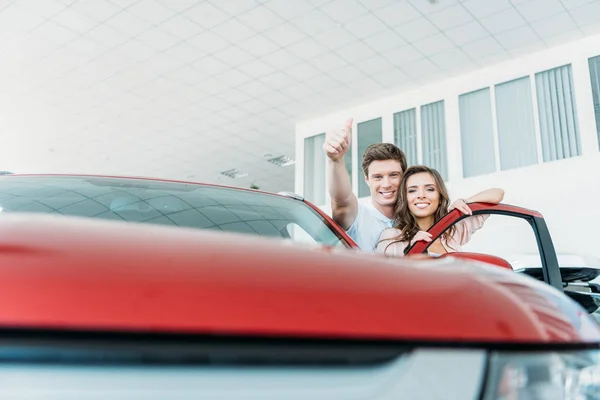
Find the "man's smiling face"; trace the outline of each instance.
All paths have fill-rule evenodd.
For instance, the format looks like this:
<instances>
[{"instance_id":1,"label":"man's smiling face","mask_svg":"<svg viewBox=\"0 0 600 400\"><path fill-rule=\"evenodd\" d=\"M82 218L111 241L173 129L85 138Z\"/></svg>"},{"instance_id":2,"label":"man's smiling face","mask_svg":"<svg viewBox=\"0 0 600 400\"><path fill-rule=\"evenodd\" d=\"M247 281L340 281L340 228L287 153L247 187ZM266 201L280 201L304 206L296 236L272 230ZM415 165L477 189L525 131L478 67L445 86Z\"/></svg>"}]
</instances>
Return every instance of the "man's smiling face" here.
<instances>
[{"instance_id":1,"label":"man's smiling face","mask_svg":"<svg viewBox=\"0 0 600 400\"><path fill-rule=\"evenodd\" d=\"M368 174L365 178L367 184L370 188L370 192L373 204L377 207L377 205L384 207L395 206L398 194L398 190L403 173L400 162L395 160L388 160L378 161L380 160L371 162L368 168Z\"/></svg>"}]
</instances>

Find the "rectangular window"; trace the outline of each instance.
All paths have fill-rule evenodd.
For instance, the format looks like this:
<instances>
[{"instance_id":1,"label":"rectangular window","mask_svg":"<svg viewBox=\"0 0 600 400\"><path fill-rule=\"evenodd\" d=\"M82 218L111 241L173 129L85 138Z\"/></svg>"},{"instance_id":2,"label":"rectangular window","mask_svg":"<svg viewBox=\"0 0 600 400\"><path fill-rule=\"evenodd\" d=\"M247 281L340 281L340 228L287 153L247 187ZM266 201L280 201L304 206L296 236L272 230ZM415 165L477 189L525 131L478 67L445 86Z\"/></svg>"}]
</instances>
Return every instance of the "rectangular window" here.
<instances>
[{"instance_id":1,"label":"rectangular window","mask_svg":"<svg viewBox=\"0 0 600 400\"><path fill-rule=\"evenodd\" d=\"M410 166L418 163L417 142L416 111L415 107L412 109L394 113L394 140L396 145L405 153L407 160L407 164Z\"/></svg>"},{"instance_id":2,"label":"rectangular window","mask_svg":"<svg viewBox=\"0 0 600 400\"><path fill-rule=\"evenodd\" d=\"M540 126L540 130L543 158L545 162L577 156L581 154L581 148L574 93L573 92L572 71L571 64L535 74Z\"/></svg>"},{"instance_id":3,"label":"rectangular window","mask_svg":"<svg viewBox=\"0 0 600 400\"><path fill-rule=\"evenodd\" d=\"M325 183L326 171L326 156L322 148L325 142L325 133L309 137L304 139L304 188L303 193L305 198L309 201L317 205L324 205L325 201L326 181Z\"/></svg>"},{"instance_id":4,"label":"rectangular window","mask_svg":"<svg viewBox=\"0 0 600 400\"><path fill-rule=\"evenodd\" d=\"M495 150L490 89L486 88L464 94L459 96L459 110L462 156L463 177L469 177L496 172L495 156Z\"/></svg>"},{"instance_id":5,"label":"rectangular window","mask_svg":"<svg viewBox=\"0 0 600 400\"><path fill-rule=\"evenodd\" d=\"M531 87L530 77L524 77L496 85L495 90L498 136L500 162L501 170L505 170L525 166L536 164L538 159Z\"/></svg>"},{"instance_id":6,"label":"rectangular window","mask_svg":"<svg viewBox=\"0 0 600 400\"><path fill-rule=\"evenodd\" d=\"M358 161L362 160L363 155L367 147L372 144L382 142L382 119L380 118L375 119L357 124ZM359 174L358 183L358 197L365 197L370 195L370 191L368 186L364 180L364 174L360 165L358 167Z\"/></svg>"},{"instance_id":7,"label":"rectangular window","mask_svg":"<svg viewBox=\"0 0 600 400\"><path fill-rule=\"evenodd\" d=\"M447 167L447 155L445 115L445 105L444 100L421 106L421 127L423 164L436 169L440 173L444 180L448 180Z\"/></svg>"},{"instance_id":8,"label":"rectangular window","mask_svg":"<svg viewBox=\"0 0 600 400\"><path fill-rule=\"evenodd\" d=\"M600 149L600 55L589 59L589 65L591 81L593 98L593 102L595 114L596 127L599 145Z\"/></svg>"}]
</instances>

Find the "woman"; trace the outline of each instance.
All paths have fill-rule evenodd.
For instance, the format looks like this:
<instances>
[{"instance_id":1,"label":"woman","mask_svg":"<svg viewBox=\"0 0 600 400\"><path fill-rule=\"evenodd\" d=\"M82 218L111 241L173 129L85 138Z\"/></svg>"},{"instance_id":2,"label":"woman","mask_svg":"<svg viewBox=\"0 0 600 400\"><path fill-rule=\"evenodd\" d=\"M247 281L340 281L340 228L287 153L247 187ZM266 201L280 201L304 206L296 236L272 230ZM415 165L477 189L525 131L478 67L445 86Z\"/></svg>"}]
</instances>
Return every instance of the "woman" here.
<instances>
[{"instance_id":1,"label":"woman","mask_svg":"<svg viewBox=\"0 0 600 400\"><path fill-rule=\"evenodd\" d=\"M467 215L473 215L467 203L472 202L480 202L497 204L501 202L505 192L501 189L490 189L475 195L465 200L459 199L451 205L446 187L442 178L436 170L428 167L419 165L410 167L405 172L399 187L399 195L395 213L395 228L385 229L381 235L376 250L387 255L400 256L405 255L411 245L418 241L432 242L432 236L426 231L451 210L455 208ZM478 215L463 219L449 229L428 248L430 255L439 255L444 253L461 251L461 246L467 243L475 231L480 229L489 215Z\"/></svg>"}]
</instances>

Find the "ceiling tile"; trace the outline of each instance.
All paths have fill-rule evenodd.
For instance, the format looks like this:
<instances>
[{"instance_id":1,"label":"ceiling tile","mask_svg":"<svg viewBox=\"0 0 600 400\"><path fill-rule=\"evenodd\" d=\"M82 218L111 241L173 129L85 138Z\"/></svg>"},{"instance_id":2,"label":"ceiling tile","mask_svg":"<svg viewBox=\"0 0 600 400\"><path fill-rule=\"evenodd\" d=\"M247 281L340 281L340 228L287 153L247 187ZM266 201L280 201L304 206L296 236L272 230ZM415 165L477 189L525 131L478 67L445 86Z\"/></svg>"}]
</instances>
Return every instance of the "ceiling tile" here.
<instances>
[{"instance_id":1,"label":"ceiling tile","mask_svg":"<svg viewBox=\"0 0 600 400\"><path fill-rule=\"evenodd\" d=\"M580 31L584 34L588 36L595 35L600 33L600 23L593 23L581 27Z\"/></svg>"},{"instance_id":2,"label":"ceiling tile","mask_svg":"<svg viewBox=\"0 0 600 400\"><path fill-rule=\"evenodd\" d=\"M364 7L368 9L372 12L398 2L398 0L358 0Z\"/></svg>"},{"instance_id":3,"label":"ceiling tile","mask_svg":"<svg viewBox=\"0 0 600 400\"><path fill-rule=\"evenodd\" d=\"M211 31L228 41L228 42L235 43L250 37L256 33L256 31L247 26L240 21L236 19L231 19L211 29Z\"/></svg>"},{"instance_id":4,"label":"ceiling tile","mask_svg":"<svg viewBox=\"0 0 600 400\"><path fill-rule=\"evenodd\" d=\"M410 63L423 58L423 54L418 51L414 46L409 44L391 50L385 53L384 56L385 57L396 66L400 66L406 63Z\"/></svg>"},{"instance_id":5,"label":"ceiling tile","mask_svg":"<svg viewBox=\"0 0 600 400\"><path fill-rule=\"evenodd\" d=\"M361 42L356 42L336 50L336 53L342 57L346 60L351 63L371 57L375 55L375 53L370 47L365 44Z\"/></svg>"},{"instance_id":6,"label":"ceiling tile","mask_svg":"<svg viewBox=\"0 0 600 400\"><path fill-rule=\"evenodd\" d=\"M267 104L271 105L272 107L276 107L290 102L291 100L290 98L286 96L282 93L278 91L272 91L262 96L261 97L261 101L265 102Z\"/></svg>"},{"instance_id":7,"label":"ceiling tile","mask_svg":"<svg viewBox=\"0 0 600 400\"><path fill-rule=\"evenodd\" d=\"M479 22L475 21L462 26L447 30L444 31L445 35L453 42L459 46L489 36L489 33L483 28Z\"/></svg>"},{"instance_id":8,"label":"ceiling tile","mask_svg":"<svg viewBox=\"0 0 600 400\"><path fill-rule=\"evenodd\" d=\"M236 67L243 64L249 62L255 58L243 50L236 46L230 46L225 49L215 53L214 54L215 57L231 66Z\"/></svg>"},{"instance_id":9,"label":"ceiling tile","mask_svg":"<svg viewBox=\"0 0 600 400\"><path fill-rule=\"evenodd\" d=\"M255 57L259 57L272 52L280 48L279 46L270 40L265 37L261 35L256 35L252 37L239 43L238 46L248 53Z\"/></svg>"},{"instance_id":10,"label":"ceiling tile","mask_svg":"<svg viewBox=\"0 0 600 400\"><path fill-rule=\"evenodd\" d=\"M420 40L413 43L416 49L420 51L423 55L428 56L442 52L452 48L454 45L446 36L441 33L439 33L432 36Z\"/></svg>"},{"instance_id":11,"label":"ceiling tile","mask_svg":"<svg viewBox=\"0 0 600 400\"><path fill-rule=\"evenodd\" d=\"M185 64L184 66L169 73L166 75L171 79L176 80L187 85L196 85L206 78L204 75L198 73L196 69Z\"/></svg>"},{"instance_id":12,"label":"ceiling tile","mask_svg":"<svg viewBox=\"0 0 600 400\"><path fill-rule=\"evenodd\" d=\"M473 22L473 17L461 4L457 4L436 12L435 12L428 16L429 21L430 21L440 29L444 30L464 25L470 22Z\"/></svg>"},{"instance_id":13,"label":"ceiling tile","mask_svg":"<svg viewBox=\"0 0 600 400\"><path fill-rule=\"evenodd\" d=\"M153 26L150 22L146 21L135 15L127 12L122 12L109 19L105 24L108 25L120 32L123 32L131 37L136 36L141 33L150 30Z\"/></svg>"},{"instance_id":14,"label":"ceiling tile","mask_svg":"<svg viewBox=\"0 0 600 400\"><path fill-rule=\"evenodd\" d=\"M390 27L395 27L410 21L417 19L421 17L421 13L416 9L406 0L398 0L387 6L374 12L376 16Z\"/></svg>"},{"instance_id":15,"label":"ceiling tile","mask_svg":"<svg viewBox=\"0 0 600 400\"><path fill-rule=\"evenodd\" d=\"M589 25L596 24L598 21L598 16L600 16L600 1L596 1L572 10L571 9L570 13L573 19L574 19L578 26L583 27Z\"/></svg>"},{"instance_id":16,"label":"ceiling tile","mask_svg":"<svg viewBox=\"0 0 600 400\"><path fill-rule=\"evenodd\" d=\"M568 10L578 8L587 4L589 4L598 0L561 0L561 2L566 9Z\"/></svg>"},{"instance_id":17,"label":"ceiling tile","mask_svg":"<svg viewBox=\"0 0 600 400\"><path fill-rule=\"evenodd\" d=\"M458 3L458 0L450 0L436 1L434 4L430 1L416 0L408 0L415 8L425 15L429 15L433 13L438 12Z\"/></svg>"},{"instance_id":18,"label":"ceiling tile","mask_svg":"<svg viewBox=\"0 0 600 400\"><path fill-rule=\"evenodd\" d=\"M245 68L244 71L237 69L233 68L224 71L213 76L217 79L227 83L233 87L238 87L245 84L253 79L245 72L249 72ZM249 93L243 92L247 94Z\"/></svg>"},{"instance_id":19,"label":"ceiling tile","mask_svg":"<svg viewBox=\"0 0 600 400\"><path fill-rule=\"evenodd\" d=\"M148 59L156 54L157 50L152 48L144 43L141 42L136 39L132 39L118 46L117 49L135 59L139 61L143 61ZM105 46L97 45L100 49L104 49L103 52L107 51Z\"/></svg>"},{"instance_id":20,"label":"ceiling tile","mask_svg":"<svg viewBox=\"0 0 600 400\"><path fill-rule=\"evenodd\" d=\"M86 16L77 11L70 8L67 8L62 11L53 17L52 20L58 24L74 32L83 33L89 30L98 25L98 21L97 21Z\"/></svg>"},{"instance_id":21,"label":"ceiling tile","mask_svg":"<svg viewBox=\"0 0 600 400\"><path fill-rule=\"evenodd\" d=\"M462 2L462 5L476 18L481 18L498 13L498 12L513 8L513 7L509 0L496 0L492 1L486 0L467 0Z\"/></svg>"},{"instance_id":22,"label":"ceiling tile","mask_svg":"<svg viewBox=\"0 0 600 400\"><path fill-rule=\"evenodd\" d=\"M191 66L200 72L209 75L213 75L229 69L229 65L225 62L213 56L209 55L193 63Z\"/></svg>"},{"instance_id":23,"label":"ceiling tile","mask_svg":"<svg viewBox=\"0 0 600 400\"><path fill-rule=\"evenodd\" d=\"M251 98L250 96L234 88L220 93L215 97L220 98L229 103L233 105L249 101Z\"/></svg>"},{"instance_id":24,"label":"ceiling tile","mask_svg":"<svg viewBox=\"0 0 600 400\"><path fill-rule=\"evenodd\" d=\"M434 64L434 63L427 59L423 59L413 63L402 65L401 70L409 76L416 77L420 77L428 75L433 73L439 71L439 67Z\"/></svg>"},{"instance_id":25,"label":"ceiling tile","mask_svg":"<svg viewBox=\"0 0 600 400\"><path fill-rule=\"evenodd\" d=\"M205 53L210 54L217 52L224 49L230 45L230 43L224 39L210 31L205 31L187 40L187 42L191 44Z\"/></svg>"},{"instance_id":26,"label":"ceiling tile","mask_svg":"<svg viewBox=\"0 0 600 400\"><path fill-rule=\"evenodd\" d=\"M419 18L397 27L395 29L396 32L409 43L431 36L439 32L438 28L430 22L424 18Z\"/></svg>"},{"instance_id":27,"label":"ceiling tile","mask_svg":"<svg viewBox=\"0 0 600 400\"><path fill-rule=\"evenodd\" d=\"M172 17L177 13L171 9L166 7L160 3L156 0L146 0L144 1L140 1L128 8L126 12L131 13L155 25L157 25Z\"/></svg>"},{"instance_id":28,"label":"ceiling tile","mask_svg":"<svg viewBox=\"0 0 600 400\"><path fill-rule=\"evenodd\" d=\"M178 13L181 13L190 8L205 0L158 0L162 5L175 11ZM120 5L123 2L120 0L116 0L116 3ZM228 0L229 3L233 0Z\"/></svg>"},{"instance_id":29,"label":"ceiling tile","mask_svg":"<svg viewBox=\"0 0 600 400\"><path fill-rule=\"evenodd\" d=\"M286 0L271 0L264 3L264 6L268 8L276 14L286 20L292 19L307 13L314 9L314 5L305 0L296 0L292 1Z\"/></svg>"},{"instance_id":30,"label":"ceiling tile","mask_svg":"<svg viewBox=\"0 0 600 400\"><path fill-rule=\"evenodd\" d=\"M267 55L261 57L261 60L270 65L274 67L279 69L283 69L297 64L301 62L301 60L293 54L288 51L289 50L281 49Z\"/></svg>"},{"instance_id":31,"label":"ceiling tile","mask_svg":"<svg viewBox=\"0 0 600 400\"><path fill-rule=\"evenodd\" d=\"M381 89L383 84L369 77L366 77L353 82L346 83L346 86L352 90L354 90L361 94L370 93Z\"/></svg>"},{"instance_id":32,"label":"ceiling tile","mask_svg":"<svg viewBox=\"0 0 600 400\"><path fill-rule=\"evenodd\" d=\"M244 13L260 5L259 1L253 0L229 0L225 1L221 0L209 0L213 5L233 16L239 15ZM165 0L170 2L171 0Z\"/></svg>"},{"instance_id":33,"label":"ceiling tile","mask_svg":"<svg viewBox=\"0 0 600 400\"><path fill-rule=\"evenodd\" d=\"M171 57L177 61L185 64L189 64L194 62L205 56L203 52L197 48L189 44L182 42L164 51L164 53L167 57Z\"/></svg>"},{"instance_id":34,"label":"ceiling tile","mask_svg":"<svg viewBox=\"0 0 600 400\"><path fill-rule=\"evenodd\" d=\"M320 7L320 10L330 17L334 22L343 23L352 20L369 12L368 10L356 0L334 0Z\"/></svg>"},{"instance_id":35,"label":"ceiling tile","mask_svg":"<svg viewBox=\"0 0 600 400\"><path fill-rule=\"evenodd\" d=\"M89 38L95 41L104 45L109 48L115 47L129 40L129 38L113 28L108 25L104 24L96 27L85 34Z\"/></svg>"},{"instance_id":36,"label":"ceiling tile","mask_svg":"<svg viewBox=\"0 0 600 400\"><path fill-rule=\"evenodd\" d=\"M511 8L500 12L491 16L485 17L480 20L481 24L492 34L504 32L526 25L527 23L515 9Z\"/></svg>"},{"instance_id":37,"label":"ceiling tile","mask_svg":"<svg viewBox=\"0 0 600 400\"><path fill-rule=\"evenodd\" d=\"M291 53L302 59L311 59L321 54L328 52L328 49L314 40L310 38L305 39L292 45L287 48Z\"/></svg>"},{"instance_id":38,"label":"ceiling tile","mask_svg":"<svg viewBox=\"0 0 600 400\"><path fill-rule=\"evenodd\" d=\"M260 96L273 90L271 87L264 83L256 80L251 80L253 81L248 82L237 87L237 89L248 95L253 96L260 98Z\"/></svg>"},{"instance_id":39,"label":"ceiling tile","mask_svg":"<svg viewBox=\"0 0 600 400\"><path fill-rule=\"evenodd\" d=\"M331 71L330 74L340 81L343 82L347 82L354 81L366 75L362 71L358 69L353 65L348 65L341 68Z\"/></svg>"},{"instance_id":40,"label":"ceiling tile","mask_svg":"<svg viewBox=\"0 0 600 400\"><path fill-rule=\"evenodd\" d=\"M313 37L316 41L320 43L326 47L332 50L342 47L356 41L355 37L343 27L339 26L328 30L314 36Z\"/></svg>"},{"instance_id":41,"label":"ceiling tile","mask_svg":"<svg viewBox=\"0 0 600 400\"><path fill-rule=\"evenodd\" d=\"M97 57L108 50L107 47L83 36L79 36L79 37L71 41L64 46L90 59Z\"/></svg>"},{"instance_id":42,"label":"ceiling tile","mask_svg":"<svg viewBox=\"0 0 600 400\"><path fill-rule=\"evenodd\" d=\"M267 30L281 24L285 21L276 14L267 8L262 6L253 9L237 17L241 22L253 29L259 32Z\"/></svg>"},{"instance_id":43,"label":"ceiling tile","mask_svg":"<svg viewBox=\"0 0 600 400\"><path fill-rule=\"evenodd\" d=\"M519 13L529 22L534 22L557 14L565 12L565 9L559 0L535 0L519 5L516 7Z\"/></svg>"},{"instance_id":44,"label":"ceiling tile","mask_svg":"<svg viewBox=\"0 0 600 400\"><path fill-rule=\"evenodd\" d=\"M310 88L303 83L299 83L289 86L284 89L284 94L292 99L298 100L303 99L313 94L314 94L314 90Z\"/></svg>"},{"instance_id":45,"label":"ceiling tile","mask_svg":"<svg viewBox=\"0 0 600 400\"><path fill-rule=\"evenodd\" d=\"M298 29L292 25L286 22L282 24L263 32L264 36L276 43L280 46L286 46L295 43L307 37L306 35Z\"/></svg>"},{"instance_id":46,"label":"ceiling tile","mask_svg":"<svg viewBox=\"0 0 600 400\"><path fill-rule=\"evenodd\" d=\"M163 51L179 43L182 40L174 36L157 27L158 28L153 28L137 36L138 40L160 51Z\"/></svg>"},{"instance_id":47,"label":"ceiling tile","mask_svg":"<svg viewBox=\"0 0 600 400\"><path fill-rule=\"evenodd\" d=\"M206 29L211 29L231 19L231 16L208 2L203 2L185 11L185 16Z\"/></svg>"},{"instance_id":48,"label":"ceiling tile","mask_svg":"<svg viewBox=\"0 0 600 400\"><path fill-rule=\"evenodd\" d=\"M186 40L198 34L204 30L202 27L189 19L180 15L178 15L160 24L160 28L170 34L183 40Z\"/></svg>"},{"instance_id":49,"label":"ceiling tile","mask_svg":"<svg viewBox=\"0 0 600 400\"><path fill-rule=\"evenodd\" d=\"M231 87L225 82L223 82L214 78L209 78L204 80L197 85L197 88L201 91L210 95L214 95L226 91Z\"/></svg>"},{"instance_id":50,"label":"ceiling tile","mask_svg":"<svg viewBox=\"0 0 600 400\"><path fill-rule=\"evenodd\" d=\"M102 1L80 1L76 2L69 7L89 17L94 19L99 22L105 22L119 13L122 12L122 8L121 8L109 1L100 0Z\"/></svg>"},{"instance_id":51,"label":"ceiling tile","mask_svg":"<svg viewBox=\"0 0 600 400\"><path fill-rule=\"evenodd\" d=\"M316 58L309 62L314 66L321 71L325 72L329 72L334 69L339 68L347 64L347 62L342 58L334 53L326 53Z\"/></svg>"},{"instance_id":52,"label":"ceiling tile","mask_svg":"<svg viewBox=\"0 0 600 400\"><path fill-rule=\"evenodd\" d=\"M410 79L404 72L397 68L393 68L388 70L377 73L373 78L385 87L393 87L402 83Z\"/></svg>"},{"instance_id":53,"label":"ceiling tile","mask_svg":"<svg viewBox=\"0 0 600 400\"><path fill-rule=\"evenodd\" d=\"M278 71L259 78L259 80L274 89L281 89L294 84L297 83L297 79L290 74L284 72Z\"/></svg>"},{"instance_id":54,"label":"ceiling tile","mask_svg":"<svg viewBox=\"0 0 600 400\"><path fill-rule=\"evenodd\" d=\"M474 60L478 60L480 58L491 56L500 53L505 53L505 51L497 41L490 36L474 42L469 43L461 47L470 58Z\"/></svg>"},{"instance_id":55,"label":"ceiling tile","mask_svg":"<svg viewBox=\"0 0 600 400\"><path fill-rule=\"evenodd\" d=\"M364 39L374 35L380 32L388 29L388 27L380 20L371 14L366 14L347 23L352 27L351 32L352 34L359 39Z\"/></svg>"},{"instance_id":56,"label":"ceiling tile","mask_svg":"<svg viewBox=\"0 0 600 400\"><path fill-rule=\"evenodd\" d=\"M577 26L571 17L568 13L562 13L545 19L537 21L531 24L533 28L541 38L545 40L549 38L569 31L576 30Z\"/></svg>"},{"instance_id":57,"label":"ceiling tile","mask_svg":"<svg viewBox=\"0 0 600 400\"><path fill-rule=\"evenodd\" d=\"M377 52L382 53L386 51L406 44L406 41L399 36L396 32L390 29L386 29L386 30L375 35L369 37L363 40L367 45Z\"/></svg>"},{"instance_id":58,"label":"ceiling tile","mask_svg":"<svg viewBox=\"0 0 600 400\"><path fill-rule=\"evenodd\" d=\"M56 23L51 21L47 21L38 27L33 31L33 34L44 38L52 43L56 46L63 45L68 42L75 39L78 35L76 33Z\"/></svg>"},{"instance_id":59,"label":"ceiling tile","mask_svg":"<svg viewBox=\"0 0 600 400\"><path fill-rule=\"evenodd\" d=\"M5 8L0 6L0 8L4 8L1 13L13 14L24 17L24 21L29 28L23 28L28 30L32 28L45 20L54 16L66 8L66 4L53 0L49 0L41 2L31 1L23 1L16 3L12 0L7 3L8 7ZM38 21L33 27L31 23L34 19Z\"/></svg>"},{"instance_id":60,"label":"ceiling tile","mask_svg":"<svg viewBox=\"0 0 600 400\"><path fill-rule=\"evenodd\" d=\"M275 72L275 69L262 61L257 59L249 63L245 64L239 67L243 72L253 78L259 78L272 73Z\"/></svg>"},{"instance_id":61,"label":"ceiling tile","mask_svg":"<svg viewBox=\"0 0 600 400\"><path fill-rule=\"evenodd\" d=\"M335 22L332 19L322 12L316 9L315 10L289 21L296 27L307 34L309 36L314 37L320 33L331 29L337 26Z\"/></svg>"},{"instance_id":62,"label":"ceiling tile","mask_svg":"<svg viewBox=\"0 0 600 400\"><path fill-rule=\"evenodd\" d=\"M311 78L304 81L303 82L306 86L314 91L321 92L329 91L334 88L340 86L340 82L331 76L326 74L322 74Z\"/></svg>"},{"instance_id":63,"label":"ceiling tile","mask_svg":"<svg viewBox=\"0 0 600 400\"><path fill-rule=\"evenodd\" d=\"M505 48L510 50L514 50L518 48L526 46L530 44L539 42L541 40L537 34L529 26L525 26L510 31L495 35L496 40Z\"/></svg>"},{"instance_id":64,"label":"ceiling tile","mask_svg":"<svg viewBox=\"0 0 600 400\"><path fill-rule=\"evenodd\" d=\"M453 48L448 50L434 55L429 57L430 60L444 70L452 69L455 67L471 63L472 61L462 49L458 48Z\"/></svg>"},{"instance_id":65,"label":"ceiling tile","mask_svg":"<svg viewBox=\"0 0 600 400\"><path fill-rule=\"evenodd\" d=\"M394 66L389 60L379 55L363 60L359 61L354 64L357 68L366 74L370 76L374 76L380 72L394 68Z\"/></svg>"},{"instance_id":66,"label":"ceiling tile","mask_svg":"<svg viewBox=\"0 0 600 400\"><path fill-rule=\"evenodd\" d=\"M286 68L286 73L298 81L302 81L321 74L321 72L317 69L311 65L305 62L302 62L292 67Z\"/></svg>"}]
</instances>

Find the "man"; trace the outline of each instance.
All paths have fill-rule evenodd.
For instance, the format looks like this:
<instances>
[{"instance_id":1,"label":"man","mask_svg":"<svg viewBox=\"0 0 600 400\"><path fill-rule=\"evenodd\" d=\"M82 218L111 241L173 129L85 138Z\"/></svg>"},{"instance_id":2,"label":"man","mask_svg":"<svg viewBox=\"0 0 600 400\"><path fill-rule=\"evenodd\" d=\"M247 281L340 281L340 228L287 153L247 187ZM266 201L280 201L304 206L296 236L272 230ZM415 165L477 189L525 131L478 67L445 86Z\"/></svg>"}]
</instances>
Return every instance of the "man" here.
<instances>
[{"instance_id":1,"label":"man","mask_svg":"<svg viewBox=\"0 0 600 400\"><path fill-rule=\"evenodd\" d=\"M393 226L393 220L399 185L407 165L406 157L403 151L393 144L387 143L379 143L369 146L364 153L362 160L362 167L365 181L369 187L371 196L369 204L359 203L352 190L350 177L345 165L344 157L350 146L351 140L351 131L353 119L347 121L343 131L328 132L323 149L328 157L327 164L328 189L331 199L332 217L364 251L374 251L381 232L385 229Z\"/></svg>"}]
</instances>

